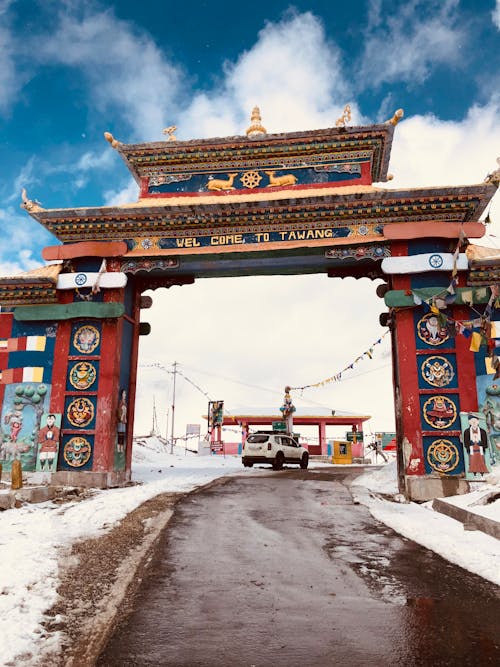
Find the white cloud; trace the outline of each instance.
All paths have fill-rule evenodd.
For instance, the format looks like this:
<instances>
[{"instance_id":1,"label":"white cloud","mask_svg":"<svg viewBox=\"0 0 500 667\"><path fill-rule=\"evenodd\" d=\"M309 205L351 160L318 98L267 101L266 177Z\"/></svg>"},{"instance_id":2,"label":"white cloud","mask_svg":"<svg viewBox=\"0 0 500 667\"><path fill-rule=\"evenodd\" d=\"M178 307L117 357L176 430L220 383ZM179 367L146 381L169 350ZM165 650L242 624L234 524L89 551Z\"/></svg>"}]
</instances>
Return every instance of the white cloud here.
<instances>
[{"instance_id":1,"label":"white cloud","mask_svg":"<svg viewBox=\"0 0 500 667\"><path fill-rule=\"evenodd\" d=\"M500 105L498 99L493 99L485 106L473 105L462 121L443 121L431 115L410 117L399 124L396 129L391 157L390 170L396 178L390 183L391 188L454 185L464 185L482 183L487 175L497 167L496 159L500 153ZM500 196L496 194L491 207L491 217L496 221L487 232L500 238Z\"/></svg>"},{"instance_id":2,"label":"white cloud","mask_svg":"<svg viewBox=\"0 0 500 667\"><path fill-rule=\"evenodd\" d=\"M496 5L492 12L492 18L493 22L497 28L498 29L500 30L500 0L496 0Z\"/></svg>"},{"instance_id":3,"label":"white cloud","mask_svg":"<svg viewBox=\"0 0 500 667\"><path fill-rule=\"evenodd\" d=\"M161 131L176 106L176 98L180 89L180 68L168 63L161 52L149 36L139 31L130 23L117 19L111 11L88 13L81 17L66 8L58 16L54 31L41 40L35 56L43 63L58 64L75 68L82 72L89 83L92 102L101 113L119 110L121 115L129 124L135 134L143 140L161 137Z\"/></svg>"},{"instance_id":4,"label":"white cloud","mask_svg":"<svg viewBox=\"0 0 500 667\"><path fill-rule=\"evenodd\" d=\"M35 175L35 159L32 155L25 164L21 168L18 174L13 181L11 194L6 198L7 202L17 201L21 202L21 191L24 187L29 191L29 186L34 184L38 181Z\"/></svg>"},{"instance_id":5,"label":"white cloud","mask_svg":"<svg viewBox=\"0 0 500 667\"><path fill-rule=\"evenodd\" d=\"M133 178L129 178L115 189L111 189L104 192L104 206L118 206L123 204L137 201L139 196L139 187Z\"/></svg>"},{"instance_id":6,"label":"white cloud","mask_svg":"<svg viewBox=\"0 0 500 667\"><path fill-rule=\"evenodd\" d=\"M261 108L263 126L270 132L294 131L333 126L340 115L346 103L351 103L354 123L359 122L359 113L356 103L352 100L350 85L343 76L342 55L335 44L328 42L321 21L310 12L299 14L293 12L286 15L281 22L267 24L260 32L255 45L239 57L235 63L225 63L225 78L216 92L203 92L195 96L187 111L183 113L180 131L187 136L226 136L230 134L243 134L250 123L250 113L255 104Z\"/></svg>"},{"instance_id":7,"label":"white cloud","mask_svg":"<svg viewBox=\"0 0 500 667\"><path fill-rule=\"evenodd\" d=\"M409 83L422 83L428 76L432 66L438 64L456 64L459 60L460 46L464 32L457 19L458 0L417 0L391 5L384 15L385 21L381 18L381 1L376 0L371 6L370 22L366 31L364 50L360 58L359 69L359 81L363 87L376 87L385 82L405 81Z\"/></svg>"}]
</instances>

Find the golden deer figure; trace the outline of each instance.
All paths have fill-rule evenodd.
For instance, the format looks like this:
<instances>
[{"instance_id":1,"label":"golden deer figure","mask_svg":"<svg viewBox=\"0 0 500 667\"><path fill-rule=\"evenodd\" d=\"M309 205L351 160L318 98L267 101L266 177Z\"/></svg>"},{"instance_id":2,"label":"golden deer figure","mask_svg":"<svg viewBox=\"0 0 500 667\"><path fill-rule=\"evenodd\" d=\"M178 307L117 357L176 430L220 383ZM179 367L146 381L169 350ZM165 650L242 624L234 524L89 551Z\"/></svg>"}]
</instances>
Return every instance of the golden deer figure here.
<instances>
[{"instance_id":1,"label":"golden deer figure","mask_svg":"<svg viewBox=\"0 0 500 667\"><path fill-rule=\"evenodd\" d=\"M209 180L207 188L212 191L230 190L235 188L233 186L234 179L239 173L228 173L228 180L223 180L215 179Z\"/></svg>"},{"instance_id":2,"label":"golden deer figure","mask_svg":"<svg viewBox=\"0 0 500 667\"><path fill-rule=\"evenodd\" d=\"M282 186L291 185L295 185L298 179L292 174L288 174L276 177L274 175L276 171L264 171L269 177L269 184L265 187Z\"/></svg>"}]
</instances>

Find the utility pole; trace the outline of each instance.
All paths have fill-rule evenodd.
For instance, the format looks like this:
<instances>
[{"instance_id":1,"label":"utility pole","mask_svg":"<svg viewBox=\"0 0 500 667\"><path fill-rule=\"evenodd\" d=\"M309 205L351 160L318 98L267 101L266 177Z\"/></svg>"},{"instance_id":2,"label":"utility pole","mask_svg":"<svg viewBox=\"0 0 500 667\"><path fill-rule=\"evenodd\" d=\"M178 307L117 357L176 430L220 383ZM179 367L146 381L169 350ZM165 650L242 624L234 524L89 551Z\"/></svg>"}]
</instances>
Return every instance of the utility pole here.
<instances>
[{"instance_id":1,"label":"utility pole","mask_svg":"<svg viewBox=\"0 0 500 667\"><path fill-rule=\"evenodd\" d=\"M177 362L173 362L173 389L172 404L171 408L172 412L171 427L171 437L170 450L170 454L173 454L174 440L174 433L175 411L175 394L176 384Z\"/></svg>"}]
</instances>

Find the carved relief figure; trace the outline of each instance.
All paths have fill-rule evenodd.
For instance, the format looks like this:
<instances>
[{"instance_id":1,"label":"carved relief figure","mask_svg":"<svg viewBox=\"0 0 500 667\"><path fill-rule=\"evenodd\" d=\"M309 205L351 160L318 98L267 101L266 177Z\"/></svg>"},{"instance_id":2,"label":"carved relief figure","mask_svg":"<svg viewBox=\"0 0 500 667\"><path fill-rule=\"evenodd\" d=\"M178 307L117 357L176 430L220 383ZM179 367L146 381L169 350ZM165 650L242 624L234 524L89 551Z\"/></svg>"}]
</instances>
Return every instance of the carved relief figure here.
<instances>
[{"instance_id":1,"label":"carved relief figure","mask_svg":"<svg viewBox=\"0 0 500 667\"><path fill-rule=\"evenodd\" d=\"M292 174L288 174L276 177L274 175L276 171L264 171L269 177L269 184L265 187L270 187L291 185L295 185L298 179Z\"/></svg>"},{"instance_id":2,"label":"carved relief figure","mask_svg":"<svg viewBox=\"0 0 500 667\"><path fill-rule=\"evenodd\" d=\"M234 178L238 175L237 171L236 173L228 173L228 180L210 179L207 186L208 190L213 191L220 191L236 189L233 186Z\"/></svg>"},{"instance_id":3,"label":"carved relief figure","mask_svg":"<svg viewBox=\"0 0 500 667\"><path fill-rule=\"evenodd\" d=\"M125 448L125 442L127 423L127 395L125 390L122 390L117 411L117 431L118 435L117 444L117 449L119 452L123 452Z\"/></svg>"},{"instance_id":4,"label":"carved relief figure","mask_svg":"<svg viewBox=\"0 0 500 667\"><path fill-rule=\"evenodd\" d=\"M482 477L484 474L489 472L485 459L485 453L488 447L488 438L486 430L479 426L479 418L472 413L468 415L468 421L469 427L463 431L463 444L469 457L468 466L468 472Z\"/></svg>"},{"instance_id":5,"label":"carved relief figure","mask_svg":"<svg viewBox=\"0 0 500 667\"><path fill-rule=\"evenodd\" d=\"M46 424L38 432L38 462L37 469L43 471L55 471L56 459L59 445L60 429L56 422L58 418L60 419L60 415L48 414L46 417Z\"/></svg>"},{"instance_id":6,"label":"carved relief figure","mask_svg":"<svg viewBox=\"0 0 500 667\"><path fill-rule=\"evenodd\" d=\"M423 316L419 321L417 327L418 336L427 344L435 346L440 345L449 338L449 333L447 327L440 325L438 317L431 313Z\"/></svg>"}]
</instances>

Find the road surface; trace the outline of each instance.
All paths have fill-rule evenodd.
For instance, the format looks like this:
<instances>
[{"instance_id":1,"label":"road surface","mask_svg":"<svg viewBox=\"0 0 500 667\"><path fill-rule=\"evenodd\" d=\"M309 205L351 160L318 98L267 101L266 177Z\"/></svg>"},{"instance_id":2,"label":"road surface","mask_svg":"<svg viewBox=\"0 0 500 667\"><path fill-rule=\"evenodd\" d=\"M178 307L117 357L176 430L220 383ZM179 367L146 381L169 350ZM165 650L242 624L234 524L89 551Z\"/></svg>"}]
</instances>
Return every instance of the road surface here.
<instances>
[{"instance_id":1,"label":"road surface","mask_svg":"<svg viewBox=\"0 0 500 667\"><path fill-rule=\"evenodd\" d=\"M121 624L98 663L101 667L164 666L187 667L327 667L483 666L500 664L500 601L497 588L405 539L374 520L364 506L354 504L343 476L332 472L289 470L233 479L187 497L178 504L155 561L134 604L134 611Z\"/></svg>"}]
</instances>

